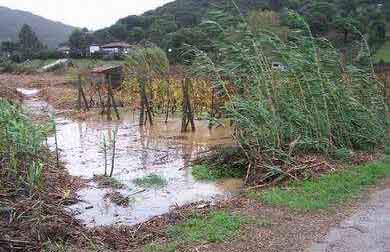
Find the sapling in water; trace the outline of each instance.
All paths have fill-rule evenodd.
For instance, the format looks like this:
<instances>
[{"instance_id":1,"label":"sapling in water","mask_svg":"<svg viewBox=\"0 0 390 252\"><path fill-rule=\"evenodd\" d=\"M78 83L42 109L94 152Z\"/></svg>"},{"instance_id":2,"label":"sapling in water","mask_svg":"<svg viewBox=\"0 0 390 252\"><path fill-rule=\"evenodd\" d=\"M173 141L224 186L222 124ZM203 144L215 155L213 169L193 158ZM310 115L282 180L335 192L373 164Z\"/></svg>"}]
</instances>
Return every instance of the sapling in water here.
<instances>
[{"instance_id":1,"label":"sapling in water","mask_svg":"<svg viewBox=\"0 0 390 252\"><path fill-rule=\"evenodd\" d=\"M113 137L111 142L112 152L111 169L109 178L110 177L114 176L113 175L115 163L116 147L117 138L118 128L117 128L115 129L114 129L113 133Z\"/></svg>"},{"instance_id":2,"label":"sapling in water","mask_svg":"<svg viewBox=\"0 0 390 252\"><path fill-rule=\"evenodd\" d=\"M103 152L104 162L104 176L107 176L107 171L108 163L107 156L108 146L106 138L106 137L103 133L103 136L101 144L101 148Z\"/></svg>"}]
</instances>

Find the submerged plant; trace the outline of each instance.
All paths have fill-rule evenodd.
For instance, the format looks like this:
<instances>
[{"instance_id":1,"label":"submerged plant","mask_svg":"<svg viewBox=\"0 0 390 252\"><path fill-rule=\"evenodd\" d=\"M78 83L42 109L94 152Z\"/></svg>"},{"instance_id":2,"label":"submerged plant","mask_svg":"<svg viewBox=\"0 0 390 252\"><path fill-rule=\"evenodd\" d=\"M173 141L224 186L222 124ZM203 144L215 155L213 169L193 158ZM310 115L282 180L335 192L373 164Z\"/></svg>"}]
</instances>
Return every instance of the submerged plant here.
<instances>
[{"instance_id":1,"label":"submerged plant","mask_svg":"<svg viewBox=\"0 0 390 252\"><path fill-rule=\"evenodd\" d=\"M137 186L145 187L149 187L158 188L163 187L167 185L167 181L162 177L156 174L151 174L144 177L135 179L134 182Z\"/></svg>"}]
</instances>

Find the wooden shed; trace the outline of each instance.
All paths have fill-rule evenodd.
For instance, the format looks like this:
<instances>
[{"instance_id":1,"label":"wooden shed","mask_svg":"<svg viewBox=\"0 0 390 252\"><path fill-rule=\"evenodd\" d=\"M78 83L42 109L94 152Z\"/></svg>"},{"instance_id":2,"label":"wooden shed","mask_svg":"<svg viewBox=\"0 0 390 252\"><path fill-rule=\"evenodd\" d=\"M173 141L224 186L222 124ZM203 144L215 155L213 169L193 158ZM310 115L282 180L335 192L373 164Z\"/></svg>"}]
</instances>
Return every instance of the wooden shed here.
<instances>
[{"instance_id":1,"label":"wooden shed","mask_svg":"<svg viewBox=\"0 0 390 252\"><path fill-rule=\"evenodd\" d=\"M101 66L103 67L99 67L95 68L91 71L92 77L96 83L101 84L111 84L112 88L116 89L117 88L121 86L123 79L124 74L123 73L123 66Z\"/></svg>"}]
</instances>

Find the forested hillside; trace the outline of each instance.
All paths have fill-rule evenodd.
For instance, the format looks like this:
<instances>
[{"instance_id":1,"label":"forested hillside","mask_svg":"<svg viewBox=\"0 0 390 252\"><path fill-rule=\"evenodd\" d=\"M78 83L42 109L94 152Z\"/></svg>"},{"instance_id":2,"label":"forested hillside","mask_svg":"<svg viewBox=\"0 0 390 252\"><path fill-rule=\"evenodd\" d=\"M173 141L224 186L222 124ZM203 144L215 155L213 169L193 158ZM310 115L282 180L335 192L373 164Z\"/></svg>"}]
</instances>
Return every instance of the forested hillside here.
<instances>
[{"instance_id":1,"label":"forested hillside","mask_svg":"<svg viewBox=\"0 0 390 252\"><path fill-rule=\"evenodd\" d=\"M50 48L54 48L61 43L67 40L72 31L75 29L74 27L57 22L52 21L25 11L14 10L4 7L0 7L0 41L6 41L10 40L14 41L18 39L18 34L24 24L28 24L37 35L40 40L46 45Z\"/></svg>"},{"instance_id":2,"label":"forested hillside","mask_svg":"<svg viewBox=\"0 0 390 252\"><path fill-rule=\"evenodd\" d=\"M186 40L190 34L191 40L199 40L199 31L198 26L203 20L210 19L210 15L217 10L236 15L240 12L244 15L253 10L266 9L277 11L281 15L282 24L294 29L296 24L287 19L287 10L293 10L304 16L314 34L325 36L331 39L340 47L347 45L359 37L358 33L367 34L371 45L378 47L386 38L386 25L390 20L390 2L383 0L270 0L238 0L234 1L226 0L177 0L152 11L147 12L140 16L129 16L120 20L112 26L95 33L95 41L100 42L105 42L113 40L125 40L131 43L135 43L145 40L151 41L163 47L173 40L181 44L181 40Z\"/></svg>"}]
</instances>

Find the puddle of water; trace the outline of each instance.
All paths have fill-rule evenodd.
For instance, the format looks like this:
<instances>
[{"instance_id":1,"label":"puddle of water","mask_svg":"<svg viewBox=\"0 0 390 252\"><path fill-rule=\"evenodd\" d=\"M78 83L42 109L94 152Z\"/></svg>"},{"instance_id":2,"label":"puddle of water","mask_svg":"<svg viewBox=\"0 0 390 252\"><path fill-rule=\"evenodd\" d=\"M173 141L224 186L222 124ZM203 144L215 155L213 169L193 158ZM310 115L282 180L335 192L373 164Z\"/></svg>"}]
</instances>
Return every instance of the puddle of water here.
<instances>
[{"instance_id":1,"label":"puddle of water","mask_svg":"<svg viewBox=\"0 0 390 252\"><path fill-rule=\"evenodd\" d=\"M47 102L42 100L38 97L37 97L41 91L38 89L31 89L17 88L17 92L21 94L23 98L23 103L24 105L33 116L42 115L43 115L54 112L54 108L47 103Z\"/></svg>"},{"instance_id":2,"label":"puddle of water","mask_svg":"<svg viewBox=\"0 0 390 252\"><path fill-rule=\"evenodd\" d=\"M56 118L58 145L61 151L61 159L65 162L70 174L90 179L95 175L104 175L104 160L101 148L102 135L104 135L110 140L113 136L113 131L117 128L118 134L116 148L115 168L113 177L127 187L119 191L124 197L131 195L131 202L127 208L113 204L104 196L111 190L98 188L94 183L79 192L79 197L83 201L69 208L89 227L116 224L135 224L146 221L152 217L166 213L174 206L180 205L203 200L213 200L218 198L227 197L238 190L241 185L241 181L235 180L229 180L217 183L195 181L188 166L189 162L203 153L213 146L220 144L228 144L232 142L230 129L221 127L209 131L207 121L196 121L197 132L180 133L181 118L171 119L166 123L161 120L156 119L153 127L139 127L137 117L131 112L121 112L121 121L107 121L99 116L90 116L84 121L62 118ZM132 181L151 174L156 174L162 177L167 181L167 185L160 189L147 189L141 193L133 194L141 189ZM31 97L24 102L33 110L41 105L39 100ZM53 146L54 139L49 139L49 145Z\"/></svg>"},{"instance_id":3,"label":"puddle of water","mask_svg":"<svg viewBox=\"0 0 390 252\"><path fill-rule=\"evenodd\" d=\"M17 88L17 92L21 93L24 97L25 96L29 97L38 95L40 92L40 90L38 89L31 89Z\"/></svg>"}]
</instances>

